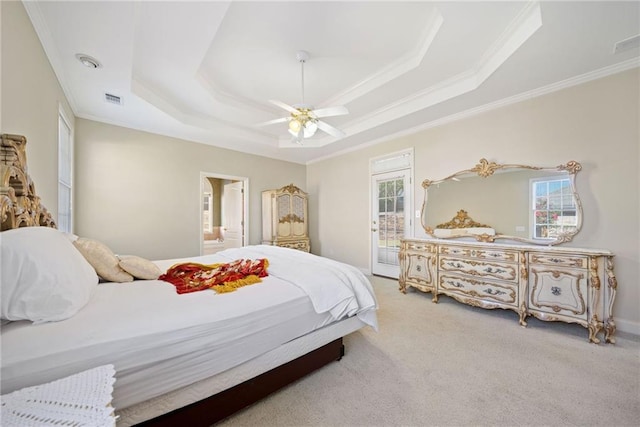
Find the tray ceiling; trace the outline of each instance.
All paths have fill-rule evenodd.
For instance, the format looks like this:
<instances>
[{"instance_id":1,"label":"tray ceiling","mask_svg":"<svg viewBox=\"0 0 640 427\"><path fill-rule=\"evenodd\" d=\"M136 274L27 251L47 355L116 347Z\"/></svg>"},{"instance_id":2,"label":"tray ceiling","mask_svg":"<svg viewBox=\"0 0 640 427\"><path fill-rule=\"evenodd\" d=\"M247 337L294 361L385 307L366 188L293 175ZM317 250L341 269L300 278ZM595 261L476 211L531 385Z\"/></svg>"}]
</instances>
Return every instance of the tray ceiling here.
<instances>
[{"instance_id":1,"label":"tray ceiling","mask_svg":"<svg viewBox=\"0 0 640 427\"><path fill-rule=\"evenodd\" d=\"M640 35L640 2L482 2L411 2L345 1L320 2L220 1L201 2L93 1L88 2L26 1L25 6L76 116L207 144L302 163L402 135L517 99L522 99L640 65L638 43L632 39L614 54L615 43ZM299 145L292 143L284 123L261 127L256 124L288 115L267 101L274 99L293 105L301 102L301 75L296 53L299 49L308 51L311 57L305 65L305 102L319 108L344 104L351 114L322 119L347 133L340 140L319 132ZM86 68L75 58L78 53L90 55L102 63L99 69ZM105 92L122 98L122 105L105 102Z\"/></svg>"}]
</instances>

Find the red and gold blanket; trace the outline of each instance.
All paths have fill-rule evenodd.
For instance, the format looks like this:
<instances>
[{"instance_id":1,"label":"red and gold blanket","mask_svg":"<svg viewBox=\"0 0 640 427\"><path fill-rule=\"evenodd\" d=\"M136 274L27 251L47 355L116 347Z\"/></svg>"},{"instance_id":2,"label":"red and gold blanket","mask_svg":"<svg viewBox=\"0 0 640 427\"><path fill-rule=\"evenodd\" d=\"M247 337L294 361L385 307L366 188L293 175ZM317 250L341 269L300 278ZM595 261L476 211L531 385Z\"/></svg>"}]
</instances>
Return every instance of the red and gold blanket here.
<instances>
[{"instance_id":1,"label":"red and gold blanket","mask_svg":"<svg viewBox=\"0 0 640 427\"><path fill-rule=\"evenodd\" d=\"M231 292L240 287L261 282L261 278L267 276L268 259L264 258L256 260L244 259L235 260L229 263L220 263L207 265L196 263L185 263L177 264L168 269L166 273L160 276L159 280L167 281L175 286L178 294L187 293L208 289L212 289L219 293Z\"/></svg>"}]
</instances>

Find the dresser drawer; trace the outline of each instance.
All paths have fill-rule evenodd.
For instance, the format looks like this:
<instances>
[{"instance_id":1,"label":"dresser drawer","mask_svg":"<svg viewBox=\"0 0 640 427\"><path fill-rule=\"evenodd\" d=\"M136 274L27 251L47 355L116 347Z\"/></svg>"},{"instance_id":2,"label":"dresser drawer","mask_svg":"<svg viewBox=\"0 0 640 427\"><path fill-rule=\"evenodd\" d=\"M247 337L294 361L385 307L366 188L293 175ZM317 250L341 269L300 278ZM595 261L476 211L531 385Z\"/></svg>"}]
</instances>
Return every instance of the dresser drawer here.
<instances>
[{"instance_id":1,"label":"dresser drawer","mask_svg":"<svg viewBox=\"0 0 640 427\"><path fill-rule=\"evenodd\" d=\"M482 278L496 279L508 281L514 283L518 283L518 271L517 264L512 264L497 262L484 261L453 257L439 256L439 268L441 272L455 272Z\"/></svg>"},{"instance_id":2,"label":"dresser drawer","mask_svg":"<svg viewBox=\"0 0 640 427\"><path fill-rule=\"evenodd\" d=\"M401 244L402 244L402 249L412 251L424 251L432 253L436 252L436 247L434 244L422 241L407 240L403 240Z\"/></svg>"},{"instance_id":3,"label":"dresser drawer","mask_svg":"<svg viewBox=\"0 0 640 427\"><path fill-rule=\"evenodd\" d=\"M405 262L406 280L412 282L424 285L434 285L432 261L435 259L433 255L427 255L412 253L407 253Z\"/></svg>"},{"instance_id":4,"label":"dresser drawer","mask_svg":"<svg viewBox=\"0 0 640 427\"><path fill-rule=\"evenodd\" d=\"M588 266L588 257L579 255L563 255L555 254L533 253L529 253L529 264L537 264L557 266L563 267L580 268L586 269Z\"/></svg>"},{"instance_id":5,"label":"dresser drawer","mask_svg":"<svg viewBox=\"0 0 640 427\"><path fill-rule=\"evenodd\" d=\"M282 241L277 241L277 246L282 247L288 248L295 249L305 252L310 252L310 246L309 241L305 239L305 240Z\"/></svg>"},{"instance_id":6,"label":"dresser drawer","mask_svg":"<svg viewBox=\"0 0 640 427\"><path fill-rule=\"evenodd\" d=\"M439 277L439 292L447 294L455 294L476 299L510 305L517 308L518 296L517 286L506 283L495 283L488 281L478 280L468 277L452 274L444 274Z\"/></svg>"},{"instance_id":7,"label":"dresser drawer","mask_svg":"<svg viewBox=\"0 0 640 427\"><path fill-rule=\"evenodd\" d=\"M472 248L470 247L445 246L440 246L440 255L450 255L481 259L498 261L517 262L518 260L518 251L498 249Z\"/></svg>"},{"instance_id":8,"label":"dresser drawer","mask_svg":"<svg viewBox=\"0 0 640 427\"><path fill-rule=\"evenodd\" d=\"M552 314L562 315L581 320L586 321L588 314L587 309L588 305L587 278L586 272L574 269L540 266L531 266L529 281L529 310Z\"/></svg>"}]
</instances>

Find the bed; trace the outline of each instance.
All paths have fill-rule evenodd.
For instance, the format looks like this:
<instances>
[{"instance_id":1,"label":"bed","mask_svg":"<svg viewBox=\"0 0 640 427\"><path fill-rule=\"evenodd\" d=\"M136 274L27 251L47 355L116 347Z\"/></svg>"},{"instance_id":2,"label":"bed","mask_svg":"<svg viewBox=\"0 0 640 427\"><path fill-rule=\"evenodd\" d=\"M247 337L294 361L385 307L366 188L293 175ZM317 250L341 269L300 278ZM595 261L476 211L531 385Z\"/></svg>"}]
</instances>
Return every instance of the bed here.
<instances>
[{"instance_id":1,"label":"bed","mask_svg":"<svg viewBox=\"0 0 640 427\"><path fill-rule=\"evenodd\" d=\"M112 402L122 426L142 423L150 425L209 425L343 355L342 337L366 326L377 328L375 295L368 280L358 269L335 261L286 248L262 245L231 249L202 257L154 261L153 265L162 272L179 263L221 264L240 259L268 259L268 275L259 282L228 293L220 293L210 290L178 294L174 285L163 280L136 280L128 282L99 282L95 269L87 269L73 243L74 237L54 229L54 222L35 196L35 190L26 173L25 138L2 135L2 228L3 295L2 302L3 319L1 382L3 394L26 387L44 383L101 365L114 364L116 375ZM64 315L47 313L49 317L35 317L17 304L9 308L17 293L5 293L5 282L14 282L15 288L32 286L37 291L35 283L75 282L78 276L87 284L74 291L73 309L64 308ZM54 293L70 292L63 286ZM60 276L51 278L57 269Z\"/></svg>"}]
</instances>

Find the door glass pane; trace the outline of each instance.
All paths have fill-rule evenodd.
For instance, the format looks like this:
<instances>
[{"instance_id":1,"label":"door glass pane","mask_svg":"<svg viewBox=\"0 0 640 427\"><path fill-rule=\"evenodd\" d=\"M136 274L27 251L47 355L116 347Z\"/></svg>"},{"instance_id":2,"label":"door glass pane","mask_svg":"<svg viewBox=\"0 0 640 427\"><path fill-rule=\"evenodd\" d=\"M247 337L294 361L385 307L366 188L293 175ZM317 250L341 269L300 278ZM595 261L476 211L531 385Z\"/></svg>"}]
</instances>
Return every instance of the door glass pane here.
<instances>
[{"instance_id":1,"label":"door glass pane","mask_svg":"<svg viewBox=\"0 0 640 427\"><path fill-rule=\"evenodd\" d=\"M300 221L304 221L304 205L305 199L302 197L298 195L293 195L293 214L297 216Z\"/></svg>"},{"instance_id":2,"label":"door glass pane","mask_svg":"<svg viewBox=\"0 0 640 427\"><path fill-rule=\"evenodd\" d=\"M394 182L392 181L387 181L386 186L386 195L392 197L395 195L394 186Z\"/></svg>"},{"instance_id":3,"label":"door glass pane","mask_svg":"<svg viewBox=\"0 0 640 427\"><path fill-rule=\"evenodd\" d=\"M395 211L395 207L394 205L395 199L393 198L387 198L386 201L386 212L393 212Z\"/></svg>"},{"instance_id":4,"label":"door glass pane","mask_svg":"<svg viewBox=\"0 0 640 427\"><path fill-rule=\"evenodd\" d=\"M378 204L379 210L378 221L378 262L384 264L395 265L399 265L398 256L400 244L400 240L404 235L404 187L402 178L394 178L387 180L378 182L378 191L379 197Z\"/></svg>"},{"instance_id":5,"label":"door glass pane","mask_svg":"<svg viewBox=\"0 0 640 427\"><path fill-rule=\"evenodd\" d=\"M277 197L277 204L278 218L279 222L286 222L288 217L290 213L291 207L290 196L287 194L282 194Z\"/></svg>"}]
</instances>

